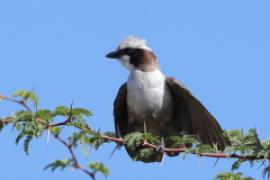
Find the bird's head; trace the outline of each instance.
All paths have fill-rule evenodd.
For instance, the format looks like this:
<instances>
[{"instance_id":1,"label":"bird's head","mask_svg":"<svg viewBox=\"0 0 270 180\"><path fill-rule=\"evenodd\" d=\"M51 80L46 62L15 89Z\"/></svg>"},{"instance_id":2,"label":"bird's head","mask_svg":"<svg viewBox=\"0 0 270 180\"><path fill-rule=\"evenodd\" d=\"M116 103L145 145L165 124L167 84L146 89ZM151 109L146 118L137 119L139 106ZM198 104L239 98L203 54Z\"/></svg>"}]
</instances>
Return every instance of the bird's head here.
<instances>
[{"instance_id":1,"label":"bird's head","mask_svg":"<svg viewBox=\"0 0 270 180\"><path fill-rule=\"evenodd\" d=\"M155 68L159 68L157 59L153 52L151 48L146 45L146 41L145 39L141 39L135 36L128 36L123 40L115 51L111 52L106 55L107 58L116 59L120 61L128 70L132 70L136 69L144 71L151 71L157 69Z\"/></svg>"}]
</instances>

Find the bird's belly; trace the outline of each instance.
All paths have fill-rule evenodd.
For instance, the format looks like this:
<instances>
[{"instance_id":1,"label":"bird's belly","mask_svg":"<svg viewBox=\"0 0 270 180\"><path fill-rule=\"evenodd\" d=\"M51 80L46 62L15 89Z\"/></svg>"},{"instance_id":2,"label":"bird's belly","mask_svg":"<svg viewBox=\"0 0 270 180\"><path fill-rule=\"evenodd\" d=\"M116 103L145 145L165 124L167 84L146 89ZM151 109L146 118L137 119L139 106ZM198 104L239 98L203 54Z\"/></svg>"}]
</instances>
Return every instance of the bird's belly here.
<instances>
[{"instance_id":1,"label":"bird's belly","mask_svg":"<svg viewBox=\"0 0 270 180\"><path fill-rule=\"evenodd\" d=\"M169 121L171 118L173 110L171 95L169 91L166 87L158 88L149 88L145 89L141 88L134 88L133 86L132 90L128 89L127 97L127 101L129 117L129 123L135 131L140 131L140 132L144 131L144 127L146 125L147 131L155 134L159 134L160 130L164 127L165 123Z\"/></svg>"},{"instance_id":2,"label":"bird's belly","mask_svg":"<svg viewBox=\"0 0 270 180\"><path fill-rule=\"evenodd\" d=\"M146 90L141 89L137 88L139 89L133 89L128 91L128 95L127 100L129 110L133 112L134 113L144 113L149 112L153 113L158 112L161 110L163 103L164 94L161 89L155 88L148 89Z\"/></svg>"}]
</instances>

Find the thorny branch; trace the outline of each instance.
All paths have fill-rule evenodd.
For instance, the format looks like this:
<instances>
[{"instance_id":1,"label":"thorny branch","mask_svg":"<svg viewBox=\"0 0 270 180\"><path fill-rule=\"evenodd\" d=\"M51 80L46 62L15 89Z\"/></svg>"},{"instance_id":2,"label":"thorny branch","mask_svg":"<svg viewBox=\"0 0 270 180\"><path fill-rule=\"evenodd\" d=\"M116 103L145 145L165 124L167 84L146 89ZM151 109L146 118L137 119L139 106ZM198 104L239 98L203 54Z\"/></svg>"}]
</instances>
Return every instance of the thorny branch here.
<instances>
[{"instance_id":1,"label":"thorny branch","mask_svg":"<svg viewBox=\"0 0 270 180\"><path fill-rule=\"evenodd\" d=\"M78 169L85 173L89 176L94 180L97 178L95 178L95 174L94 172L90 172L86 169L82 167L80 163L78 162L77 157L76 157L74 152L72 148L72 144L70 144L63 140L58 134L54 134L54 137L67 148L71 155L73 163L73 167L76 169Z\"/></svg>"},{"instance_id":2,"label":"thorny branch","mask_svg":"<svg viewBox=\"0 0 270 180\"><path fill-rule=\"evenodd\" d=\"M265 156L261 155L260 156L256 155L241 155L234 153L229 154L222 152L218 151L214 153L204 152L189 152L189 154L193 154L202 157L207 157L220 159L221 158L232 158L242 160L247 160L251 161L256 160L270 160L265 158ZM83 167L81 165L78 161L73 149L73 144L67 142L61 138L59 134L53 134L56 140L57 140L67 148L71 156L71 159L73 163L72 166L88 175L92 180L95 180L95 171L91 172ZM49 131L54 127L68 126L73 122L72 111L72 102L70 109L67 119L61 122L53 123L48 123L43 119L37 118L36 121L41 124L46 128L43 129L48 129ZM163 153L184 153L189 151L186 147L172 148L163 147L161 149L159 145L152 144L145 140L141 142L141 145L147 148L151 148L157 150L162 150L162 154ZM20 105L28 111L32 112L31 108L27 104L25 99L19 100L9 97L4 96L0 94L0 99L12 102ZM107 141L114 142L118 145L124 145L125 141L123 138L106 135L100 133L100 137ZM87 133L92 134L93 132L90 127L86 123L83 127L75 124L71 125ZM0 119L0 126L14 123L13 119Z\"/></svg>"},{"instance_id":3,"label":"thorny branch","mask_svg":"<svg viewBox=\"0 0 270 180\"><path fill-rule=\"evenodd\" d=\"M32 111L27 104L25 99L19 100L9 97L4 96L0 94L0 101L1 99L4 100L16 103L24 107L26 110L31 111Z\"/></svg>"},{"instance_id":4,"label":"thorny branch","mask_svg":"<svg viewBox=\"0 0 270 180\"><path fill-rule=\"evenodd\" d=\"M226 154L222 152L219 152L215 153L192 153L197 155L198 156L204 157L219 158L235 158L243 160L262 160L266 158L264 156L246 155L239 155L234 153L232 154ZM68 125L68 123L72 122L72 116L71 109L72 111L72 106L71 104L69 116L66 121L56 123L48 124L47 123L47 128L49 129L53 127L60 126L64 126ZM113 137L101 134L101 137L105 139L106 140L117 143L118 145L122 145L125 143L123 138L119 137ZM23 106L26 110L31 111L31 110L25 102L26 101L21 101L8 97L0 95L0 99L6 100L9 101L14 102ZM186 152L187 149L185 147L173 148L167 148L165 147L161 150L165 153L181 153ZM160 149L159 145L152 144L148 142L146 140L141 143L145 147L156 149ZM87 125L86 127L74 126L77 128L84 131L91 133L91 128ZM12 123L12 122L8 120L4 121L0 119L0 123L6 124L8 123ZM59 136L55 136L56 139L60 140ZM66 143L65 145L61 140L60 142L68 147ZM40 123L45 123L44 121L40 121ZM75 160L75 165L78 165ZM72 150L70 147L68 151ZM87 174L92 174L88 172ZM76 159L77 158L73 159L76 160Z\"/></svg>"},{"instance_id":5,"label":"thorny branch","mask_svg":"<svg viewBox=\"0 0 270 180\"><path fill-rule=\"evenodd\" d=\"M72 158L73 163L73 167L80 170L92 178L92 180L96 180L95 176L95 172L91 172L84 168L82 166L77 159L72 147L72 144L67 143L66 141L59 136L59 134L54 134L55 139L56 139L67 148ZM72 122L72 102L70 109L69 116L65 121L57 123L47 124L45 123L47 122L42 119L37 119L38 122L42 124L47 126L48 129L50 129L53 127L60 126L64 126ZM16 103L24 107L27 111L31 111L32 112L31 108L29 107L24 99L23 100L19 100L9 97L4 96L0 94L0 99ZM6 125L7 124L13 123L13 120L11 119L6 119L4 120L0 118L0 124ZM87 130L91 130L90 127L87 126Z\"/></svg>"}]
</instances>

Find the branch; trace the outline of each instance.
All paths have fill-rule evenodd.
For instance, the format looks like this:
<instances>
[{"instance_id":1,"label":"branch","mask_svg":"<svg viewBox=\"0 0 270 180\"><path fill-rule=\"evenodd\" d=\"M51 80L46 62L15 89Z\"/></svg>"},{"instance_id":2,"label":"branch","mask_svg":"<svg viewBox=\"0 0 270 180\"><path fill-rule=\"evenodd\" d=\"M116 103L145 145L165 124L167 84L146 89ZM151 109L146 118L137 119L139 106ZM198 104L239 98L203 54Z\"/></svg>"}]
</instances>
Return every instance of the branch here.
<instances>
[{"instance_id":1,"label":"branch","mask_svg":"<svg viewBox=\"0 0 270 180\"><path fill-rule=\"evenodd\" d=\"M193 154L203 157L218 158L231 158L245 160L268 160L263 155L259 156L253 155L239 155L234 153L232 154L226 154L222 152L219 152L215 153L190 153ZM66 126L70 123L72 122L72 104L71 104L69 116L65 121L60 122L56 123L46 124L46 121L40 120L40 123L42 123L47 126L48 129L53 127L62 126ZM0 99L6 100L9 101L14 102L24 107L29 111L31 111L29 107L27 106L26 102L22 100L20 101L13 98L7 97L2 95L2 97L0 94ZM184 147L174 148L166 148L166 147L162 149L165 153L180 153L187 152L188 149ZM120 138L105 135L101 134L101 137L105 139L106 140L117 143L122 145L125 143L123 138L119 137ZM148 148L159 149L161 148L158 145L152 144L146 141L142 141L141 145ZM87 125L86 127L81 127L77 125L73 126L83 131L87 132L91 134L92 132L91 128ZM1 120L0 118L0 123L4 124L11 123L12 123L12 120Z\"/></svg>"},{"instance_id":2,"label":"branch","mask_svg":"<svg viewBox=\"0 0 270 180\"><path fill-rule=\"evenodd\" d=\"M20 100L14 99L16 98L7 97L3 95L0 94L0 101L1 99L4 100L8 101L13 102L22 106L27 110L29 111L33 111L31 109L27 104L25 99Z\"/></svg>"},{"instance_id":3,"label":"branch","mask_svg":"<svg viewBox=\"0 0 270 180\"><path fill-rule=\"evenodd\" d=\"M234 153L232 154L226 154L222 152L212 153L201 153L197 152L199 153L190 153L193 154L203 157L218 158L227 158L246 160L269 160L262 155L260 156L252 155L239 155ZM105 139L106 140L119 144L123 145L125 142L123 138L121 137L114 137L106 135L101 134L101 137ZM180 153L187 152L188 148L183 147L175 148L166 148L166 147L162 149L165 153ZM147 148L160 149L159 145L151 144L145 140L140 144ZM77 128L87 132L92 133L90 127L89 129L77 126ZM57 127L59 124L64 126L68 124L64 122L59 123L58 122ZM53 123L52 125L48 125L50 126L54 126Z\"/></svg>"},{"instance_id":4,"label":"branch","mask_svg":"<svg viewBox=\"0 0 270 180\"><path fill-rule=\"evenodd\" d=\"M71 155L73 163L73 167L76 169L78 169L85 173L89 176L94 180L96 179L95 177L95 173L93 172L91 172L81 166L81 165L78 161L72 148L72 144L70 144L63 140L58 134L54 134L54 137L67 148Z\"/></svg>"},{"instance_id":5,"label":"branch","mask_svg":"<svg viewBox=\"0 0 270 180\"><path fill-rule=\"evenodd\" d=\"M92 178L92 180L95 180L95 172L91 172L81 166L81 165L78 161L72 148L72 144L67 143L67 142L60 137L59 134L54 134L55 139L56 139L67 148L71 155L73 163L73 167L80 170ZM57 123L47 124L45 120L38 118L40 119L37 119L40 124L46 125L47 129L51 129L53 127L60 126L64 126L72 122L72 108L73 104L72 102L70 109L69 116L65 121ZM18 104L22 106L28 111L32 112L32 111L27 104L25 100L26 99L19 100L1 95L0 94L0 99L12 102ZM0 124L4 125L12 123L14 123L14 120L12 119L1 119L0 117ZM86 130L90 130L90 129L87 125L88 129Z\"/></svg>"},{"instance_id":6,"label":"branch","mask_svg":"<svg viewBox=\"0 0 270 180\"><path fill-rule=\"evenodd\" d=\"M27 111L18 111L19 113L23 113L28 119L23 120L21 116L14 118L8 118L0 119L0 131L6 124L12 124L17 125L18 122L24 122L24 124L20 124L25 127L19 131L21 131L16 140L17 143L22 137L27 136L28 142L24 143L25 149L28 149L29 142L33 136L38 136L45 130L53 131L54 138L57 140L67 148L71 156L72 166L88 175L91 179L95 180L95 173L98 171L102 172L105 176L109 173L106 167L101 164L90 164L89 167L93 170L92 172L82 167L75 154L73 148L75 148L78 141L81 137L83 135L86 140L84 143L92 145L96 147L105 142L113 142L119 145L128 145L129 142L128 138L116 137L112 135L104 134L96 132L89 127L85 120L80 121L81 116L90 116L91 112L82 108L73 109L73 102L69 108L64 106L57 107L55 111L52 111L44 109L46 116L36 116L37 113L38 115L37 102L35 111L33 112L27 103L27 97L23 97L21 101L17 99L0 95L0 99L12 102L20 105ZM235 163L233 164L232 169L237 169L243 161L248 161L252 162L255 160L262 160L259 162L264 163L267 159L270 163L270 142L265 143L260 141L256 131L251 129L248 135L244 135L242 131L233 130L231 140L234 144L234 146L229 146L233 151L230 153L219 152L217 149L215 153L213 149L201 148L201 145L196 144L195 148L188 148L182 145L182 146L174 148L168 147L160 147L156 141L147 140L149 135L143 136L148 133L141 133L143 138L139 139L134 146L140 146L151 149L158 151L161 153L174 154L178 154L182 153L191 154L202 157L207 157L220 159L221 158L226 158L237 159ZM69 137L70 142L66 141L59 136L61 129L57 127L65 127L68 126L75 127L81 131L78 133L73 133L73 135ZM59 122L51 122L54 117L59 115L67 118L63 121ZM265 167L264 171L268 174L270 174L270 165ZM28 123L33 123L30 130L25 129ZM186 142L182 142L179 144L185 144ZM134 138L132 133L130 137ZM32 98L33 102L36 100ZM49 118L45 117L49 116Z\"/></svg>"}]
</instances>

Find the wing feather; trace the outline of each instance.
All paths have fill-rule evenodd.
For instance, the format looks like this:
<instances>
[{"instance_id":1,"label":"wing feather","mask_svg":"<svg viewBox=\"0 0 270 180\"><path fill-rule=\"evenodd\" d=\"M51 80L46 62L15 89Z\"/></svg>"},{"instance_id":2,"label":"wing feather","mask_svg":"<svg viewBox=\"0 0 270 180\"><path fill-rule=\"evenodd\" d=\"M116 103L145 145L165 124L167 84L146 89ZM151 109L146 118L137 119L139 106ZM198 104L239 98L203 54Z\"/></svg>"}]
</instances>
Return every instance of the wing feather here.
<instances>
[{"instance_id":1,"label":"wing feather","mask_svg":"<svg viewBox=\"0 0 270 180\"><path fill-rule=\"evenodd\" d=\"M128 132L128 120L127 101L127 84L125 83L119 88L118 93L114 102L114 114L115 130L117 135L119 136L123 136L127 134Z\"/></svg>"},{"instance_id":2,"label":"wing feather","mask_svg":"<svg viewBox=\"0 0 270 180\"><path fill-rule=\"evenodd\" d=\"M219 150L224 150L225 146L230 143L227 138L224 134L224 132L221 127L217 121L209 112L198 99L197 99L181 84L175 79L170 77L166 77L166 83L170 90L171 91L174 103L174 114L172 120L174 124L176 124L180 131L182 131L188 134L194 134L198 136L200 141L204 144L209 144L211 145L216 144Z\"/></svg>"}]
</instances>

